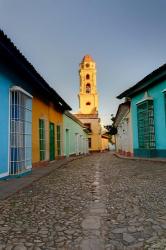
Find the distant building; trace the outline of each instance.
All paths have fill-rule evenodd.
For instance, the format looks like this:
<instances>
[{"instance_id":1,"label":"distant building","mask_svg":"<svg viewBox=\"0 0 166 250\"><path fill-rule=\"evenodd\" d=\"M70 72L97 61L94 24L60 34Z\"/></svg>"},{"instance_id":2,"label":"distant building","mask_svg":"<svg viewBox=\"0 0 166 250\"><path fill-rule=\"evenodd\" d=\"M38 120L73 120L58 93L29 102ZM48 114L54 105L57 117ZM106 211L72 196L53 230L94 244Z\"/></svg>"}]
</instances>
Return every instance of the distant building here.
<instances>
[{"instance_id":1,"label":"distant building","mask_svg":"<svg viewBox=\"0 0 166 250\"><path fill-rule=\"evenodd\" d=\"M88 131L85 126L81 123L81 121L72 114L71 113L66 111L63 115L63 128L64 148L64 156L68 156L72 155L73 156L75 155L86 154L89 152L88 147Z\"/></svg>"},{"instance_id":2,"label":"distant building","mask_svg":"<svg viewBox=\"0 0 166 250\"><path fill-rule=\"evenodd\" d=\"M114 125L117 129L117 133L115 136L115 138L116 152L123 155L128 156L133 156L132 134L131 119L130 105L130 101L127 101L119 105L119 107L115 117Z\"/></svg>"},{"instance_id":3,"label":"distant building","mask_svg":"<svg viewBox=\"0 0 166 250\"><path fill-rule=\"evenodd\" d=\"M125 91L116 98L120 98L127 97L131 99L131 115L132 119L133 141L133 151L135 156L148 157L166 157L166 64L157 69L140 81L135 85Z\"/></svg>"},{"instance_id":4,"label":"distant building","mask_svg":"<svg viewBox=\"0 0 166 250\"><path fill-rule=\"evenodd\" d=\"M91 152L98 151L102 151L102 134L100 120L98 113L98 96L96 80L96 64L90 55L85 55L80 65L79 73L80 79L80 91L78 96L79 98L79 111L76 115L76 116L90 131L88 139L89 141L89 149ZM103 138L104 142L107 138ZM107 142L108 144L108 139Z\"/></svg>"}]
</instances>

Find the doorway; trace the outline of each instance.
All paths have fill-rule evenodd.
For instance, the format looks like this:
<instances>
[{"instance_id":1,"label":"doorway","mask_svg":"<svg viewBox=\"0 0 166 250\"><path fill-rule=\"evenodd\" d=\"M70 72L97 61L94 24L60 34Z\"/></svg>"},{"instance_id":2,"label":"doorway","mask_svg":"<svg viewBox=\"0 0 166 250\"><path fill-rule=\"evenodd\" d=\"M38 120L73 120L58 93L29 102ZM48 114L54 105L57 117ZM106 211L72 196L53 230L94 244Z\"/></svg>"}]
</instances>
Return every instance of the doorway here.
<instances>
[{"instance_id":1,"label":"doorway","mask_svg":"<svg viewBox=\"0 0 166 250\"><path fill-rule=\"evenodd\" d=\"M49 129L50 131L50 161L51 161L55 159L55 134L54 127L54 123L50 123Z\"/></svg>"}]
</instances>

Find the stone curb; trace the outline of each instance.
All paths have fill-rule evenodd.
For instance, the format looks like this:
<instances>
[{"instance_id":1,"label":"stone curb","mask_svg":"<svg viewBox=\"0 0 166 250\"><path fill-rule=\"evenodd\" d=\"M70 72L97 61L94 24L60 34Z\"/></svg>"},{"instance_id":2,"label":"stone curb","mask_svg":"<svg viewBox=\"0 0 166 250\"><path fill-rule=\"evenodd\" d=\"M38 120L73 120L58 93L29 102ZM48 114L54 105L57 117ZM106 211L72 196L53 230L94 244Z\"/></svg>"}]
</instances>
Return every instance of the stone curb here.
<instances>
[{"instance_id":1,"label":"stone curb","mask_svg":"<svg viewBox=\"0 0 166 250\"><path fill-rule=\"evenodd\" d=\"M137 160L148 161L153 162L166 163L166 159L156 158L149 158L135 157L130 157L119 155L118 153L114 153L112 154L121 159L132 160Z\"/></svg>"},{"instance_id":2,"label":"stone curb","mask_svg":"<svg viewBox=\"0 0 166 250\"><path fill-rule=\"evenodd\" d=\"M32 173L22 177L18 178L9 179L9 183L5 183L6 188L5 186L4 189L0 184L0 190L1 188L5 190L6 194L5 194L3 190L0 191L2 192L0 195L0 202L9 198L13 195L28 187L30 187L34 182L38 181L44 177L48 176L51 173L56 170L61 168L66 167L67 164L73 161L87 157L91 155L89 154L87 154L87 155L71 157L71 158L69 157L62 160L56 160L50 163L47 164L49 165L42 167L36 167L39 169L32 170ZM41 174L35 176L36 173L42 169L45 169L43 168L47 168L47 171ZM10 186L13 186L10 184L16 184L14 191L13 189L7 190ZM8 181L8 180L4 180L4 182ZM55 163L55 167L54 165ZM24 183L23 181L24 179Z\"/></svg>"}]
</instances>

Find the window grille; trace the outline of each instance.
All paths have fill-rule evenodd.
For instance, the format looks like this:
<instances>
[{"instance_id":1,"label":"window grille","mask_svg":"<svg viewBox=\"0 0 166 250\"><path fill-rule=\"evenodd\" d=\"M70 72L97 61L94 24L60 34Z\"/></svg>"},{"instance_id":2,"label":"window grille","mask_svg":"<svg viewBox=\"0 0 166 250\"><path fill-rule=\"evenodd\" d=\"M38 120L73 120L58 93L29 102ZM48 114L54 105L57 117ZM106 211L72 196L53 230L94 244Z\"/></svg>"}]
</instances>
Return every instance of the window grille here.
<instances>
[{"instance_id":1,"label":"window grille","mask_svg":"<svg viewBox=\"0 0 166 250\"><path fill-rule=\"evenodd\" d=\"M23 173L29 170L32 166L32 98L27 95L20 90L16 90L12 89L10 93L10 171L10 175L15 175Z\"/></svg>"},{"instance_id":2,"label":"window grille","mask_svg":"<svg viewBox=\"0 0 166 250\"><path fill-rule=\"evenodd\" d=\"M154 117L154 113L153 104L153 100L146 100L138 105L137 107L138 123L138 133L139 147L141 148L150 149L154 149L156 145L155 144L155 136Z\"/></svg>"},{"instance_id":3,"label":"window grille","mask_svg":"<svg viewBox=\"0 0 166 250\"><path fill-rule=\"evenodd\" d=\"M57 125L57 153L59 157L61 154L61 129L60 125Z\"/></svg>"},{"instance_id":4,"label":"window grille","mask_svg":"<svg viewBox=\"0 0 166 250\"><path fill-rule=\"evenodd\" d=\"M45 124L45 120L43 119L39 119L39 136L40 152L40 159L41 161L46 159L46 137Z\"/></svg>"}]
</instances>

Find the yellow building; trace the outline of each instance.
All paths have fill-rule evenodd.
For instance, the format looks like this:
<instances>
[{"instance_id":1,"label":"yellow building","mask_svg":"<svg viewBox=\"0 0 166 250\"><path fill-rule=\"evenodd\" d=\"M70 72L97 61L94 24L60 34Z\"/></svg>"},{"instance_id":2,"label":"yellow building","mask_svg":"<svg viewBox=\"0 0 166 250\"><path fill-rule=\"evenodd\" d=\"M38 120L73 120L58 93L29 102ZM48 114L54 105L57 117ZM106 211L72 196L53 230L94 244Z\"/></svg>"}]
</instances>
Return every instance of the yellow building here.
<instances>
[{"instance_id":1,"label":"yellow building","mask_svg":"<svg viewBox=\"0 0 166 250\"><path fill-rule=\"evenodd\" d=\"M33 166L35 166L47 163L49 161L55 160L58 157L63 156L63 145L64 147L63 138L63 112L59 108L54 105L56 104L52 102L47 99L36 97L34 95L32 102L32 136L32 162Z\"/></svg>"},{"instance_id":2,"label":"yellow building","mask_svg":"<svg viewBox=\"0 0 166 250\"><path fill-rule=\"evenodd\" d=\"M89 150L92 151L102 151L103 146L101 132L101 128L100 119L98 115L98 105L99 107L98 99L98 95L96 83L96 64L95 62L90 55L85 55L80 65L79 71L80 81L80 89L78 97L79 99L79 111L76 115L78 119L80 119L83 124L88 127L90 131L89 136Z\"/></svg>"}]
</instances>

